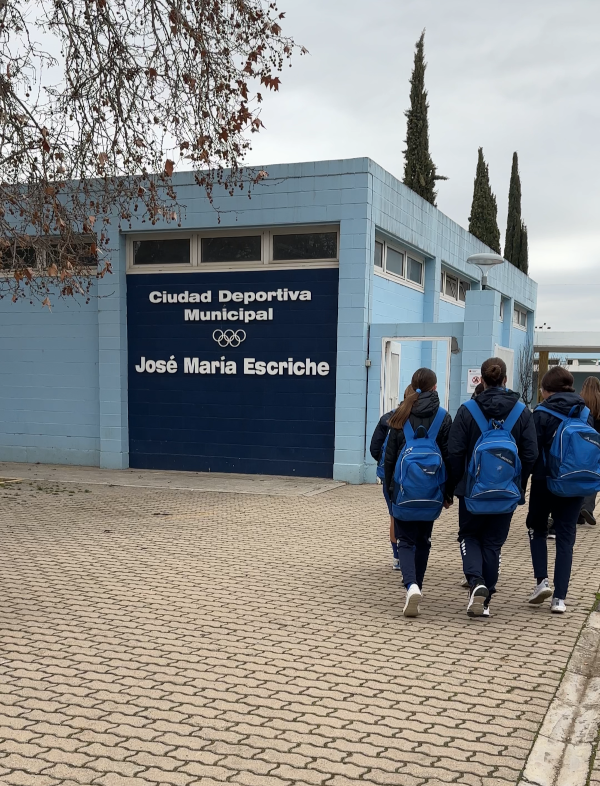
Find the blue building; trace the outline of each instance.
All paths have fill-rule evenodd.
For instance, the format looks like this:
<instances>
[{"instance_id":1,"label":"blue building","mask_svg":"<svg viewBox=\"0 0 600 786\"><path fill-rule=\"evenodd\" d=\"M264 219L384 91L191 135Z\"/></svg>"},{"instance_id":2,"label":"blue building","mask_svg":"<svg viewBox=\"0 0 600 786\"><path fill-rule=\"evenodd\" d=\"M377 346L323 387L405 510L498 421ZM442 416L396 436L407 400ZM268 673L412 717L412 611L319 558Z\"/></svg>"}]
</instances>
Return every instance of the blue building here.
<instances>
[{"instance_id":1,"label":"blue building","mask_svg":"<svg viewBox=\"0 0 600 786\"><path fill-rule=\"evenodd\" d=\"M533 337L537 284L508 263L493 269L484 291L479 270L465 261L471 254L490 250L368 158L271 166L268 177L254 188L251 196L217 194L215 211L188 172L173 178L184 211L179 228L153 229L140 222L111 236L113 274L95 283L91 303L55 301L51 313L37 305L0 301L0 460L203 471L241 472L332 477L354 483L373 482L376 470L367 450L379 414L396 406L415 369L424 364L437 370L441 399L453 413L470 394L477 368L486 357L500 353L509 367L509 386L519 389L515 372L519 349Z\"/></svg>"}]
</instances>

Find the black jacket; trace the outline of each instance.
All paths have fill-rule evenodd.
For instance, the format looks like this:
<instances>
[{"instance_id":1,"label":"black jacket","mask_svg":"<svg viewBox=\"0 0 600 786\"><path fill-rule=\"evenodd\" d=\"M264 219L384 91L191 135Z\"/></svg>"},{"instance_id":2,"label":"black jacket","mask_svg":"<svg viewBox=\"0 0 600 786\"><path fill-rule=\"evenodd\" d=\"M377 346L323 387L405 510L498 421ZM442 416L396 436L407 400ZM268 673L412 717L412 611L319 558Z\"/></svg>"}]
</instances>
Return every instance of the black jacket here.
<instances>
[{"instance_id":1,"label":"black jacket","mask_svg":"<svg viewBox=\"0 0 600 786\"><path fill-rule=\"evenodd\" d=\"M422 392L415 403L409 418L410 423L416 433L417 428L422 425L428 430L436 415L440 404L438 395L436 391ZM393 494L393 475L397 461L406 441L403 430L391 428L384 461L385 478L384 482L391 495ZM448 438L452 421L450 415L446 414L439 431L436 441L440 449L447 470L448 478L446 485L446 499L451 500L453 496L453 484L448 461Z\"/></svg>"},{"instance_id":2,"label":"black jacket","mask_svg":"<svg viewBox=\"0 0 600 786\"><path fill-rule=\"evenodd\" d=\"M532 476L533 480L545 479L546 473L544 462L544 453L547 461L550 447L557 429L561 423L560 419L540 410L541 406L568 416L573 406L584 407L585 403L579 394L569 392L552 394L533 411L533 419L535 424L539 455L534 468ZM588 419L588 424L595 428L594 420L591 414Z\"/></svg>"},{"instance_id":3,"label":"black jacket","mask_svg":"<svg viewBox=\"0 0 600 786\"><path fill-rule=\"evenodd\" d=\"M394 410L382 415L373 433L370 445L370 454L376 462L380 461L382 449L389 429L388 422L394 411Z\"/></svg>"},{"instance_id":4,"label":"black jacket","mask_svg":"<svg viewBox=\"0 0 600 786\"><path fill-rule=\"evenodd\" d=\"M467 408L462 404L457 413L450 432L449 443L450 466L456 483L456 496L464 496L465 491L466 470L476 443L481 435L481 431ZM522 488L525 489L538 455L538 449L535 428L532 413L526 408L520 416L511 432L516 442L522 466ZM500 388L487 388L475 400L487 419L505 420L520 397L519 393Z\"/></svg>"}]
</instances>

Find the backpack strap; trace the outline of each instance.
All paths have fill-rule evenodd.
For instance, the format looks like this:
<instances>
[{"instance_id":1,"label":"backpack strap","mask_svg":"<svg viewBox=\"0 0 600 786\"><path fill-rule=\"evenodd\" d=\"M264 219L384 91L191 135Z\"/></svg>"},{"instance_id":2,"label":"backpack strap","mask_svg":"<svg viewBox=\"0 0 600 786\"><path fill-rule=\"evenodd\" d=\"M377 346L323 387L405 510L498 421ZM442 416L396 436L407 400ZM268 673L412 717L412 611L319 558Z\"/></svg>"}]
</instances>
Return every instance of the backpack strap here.
<instances>
[{"instance_id":1,"label":"backpack strap","mask_svg":"<svg viewBox=\"0 0 600 786\"><path fill-rule=\"evenodd\" d=\"M580 414L580 420L586 424L588 424L588 419L590 414L590 410L586 405L582 410Z\"/></svg>"},{"instance_id":2,"label":"backpack strap","mask_svg":"<svg viewBox=\"0 0 600 786\"><path fill-rule=\"evenodd\" d=\"M489 423L483 414L481 409L474 399L472 399L464 403L465 408L469 411L479 428L482 434L489 429Z\"/></svg>"},{"instance_id":3,"label":"backpack strap","mask_svg":"<svg viewBox=\"0 0 600 786\"><path fill-rule=\"evenodd\" d=\"M517 401L514 406L507 418L505 420L503 425L503 429L508 432L511 433L518 420L522 413L526 409L524 403Z\"/></svg>"},{"instance_id":4,"label":"backpack strap","mask_svg":"<svg viewBox=\"0 0 600 786\"><path fill-rule=\"evenodd\" d=\"M414 440L415 436L414 431L410 422L408 418L403 426L403 430L406 442L410 440Z\"/></svg>"},{"instance_id":5,"label":"backpack strap","mask_svg":"<svg viewBox=\"0 0 600 786\"><path fill-rule=\"evenodd\" d=\"M566 421L568 419L567 416L561 414L542 405L538 405L536 408L536 411L542 411L553 416L558 419L562 421Z\"/></svg>"},{"instance_id":6,"label":"backpack strap","mask_svg":"<svg viewBox=\"0 0 600 786\"><path fill-rule=\"evenodd\" d=\"M440 406L432 423L429 429L427 434L428 438L435 441L437 437L442 424L447 413L445 409Z\"/></svg>"}]
</instances>

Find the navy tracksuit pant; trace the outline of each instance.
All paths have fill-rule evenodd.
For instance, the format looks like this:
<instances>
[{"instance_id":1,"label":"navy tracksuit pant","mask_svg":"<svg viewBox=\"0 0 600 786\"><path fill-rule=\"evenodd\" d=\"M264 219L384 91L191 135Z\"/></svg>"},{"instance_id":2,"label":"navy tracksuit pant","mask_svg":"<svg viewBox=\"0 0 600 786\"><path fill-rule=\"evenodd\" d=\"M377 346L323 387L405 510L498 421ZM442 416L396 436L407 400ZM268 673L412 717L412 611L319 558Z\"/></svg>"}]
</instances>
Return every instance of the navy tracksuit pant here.
<instances>
[{"instance_id":1,"label":"navy tracksuit pant","mask_svg":"<svg viewBox=\"0 0 600 786\"><path fill-rule=\"evenodd\" d=\"M529 502L529 510L526 521L529 533L530 545L534 574L538 581L548 576L547 534L548 516L552 515L556 537L556 553L554 575L554 596L564 600L567 594L572 565L573 551L576 538L577 522L583 501L583 497L559 497L549 492L545 479L532 480Z\"/></svg>"},{"instance_id":2,"label":"navy tracksuit pant","mask_svg":"<svg viewBox=\"0 0 600 786\"><path fill-rule=\"evenodd\" d=\"M459 533L458 538L463 564L463 570L471 588L483 581L491 596L496 590L499 572L501 550L508 537L512 517L512 513L493 515L475 515L468 511L463 497L459 497Z\"/></svg>"},{"instance_id":3,"label":"navy tracksuit pant","mask_svg":"<svg viewBox=\"0 0 600 786\"><path fill-rule=\"evenodd\" d=\"M431 547L431 537L434 522L414 521L404 521L394 518L398 550L398 556L403 577L403 583L407 588L414 582L422 589L425 574Z\"/></svg>"}]
</instances>

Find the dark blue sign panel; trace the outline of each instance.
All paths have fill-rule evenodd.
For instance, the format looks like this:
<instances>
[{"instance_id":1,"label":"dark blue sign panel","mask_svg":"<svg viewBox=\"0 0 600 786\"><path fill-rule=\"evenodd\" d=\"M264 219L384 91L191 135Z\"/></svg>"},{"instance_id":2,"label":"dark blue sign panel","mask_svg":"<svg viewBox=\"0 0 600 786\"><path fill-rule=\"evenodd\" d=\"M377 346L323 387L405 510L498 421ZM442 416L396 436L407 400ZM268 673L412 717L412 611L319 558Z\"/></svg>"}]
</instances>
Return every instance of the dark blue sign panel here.
<instances>
[{"instance_id":1,"label":"dark blue sign panel","mask_svg":"<svg viewBox=\"0 0 600 786\"><path fill-rule=\"evenodd\" d=\"M338 269L316 269L217 273L128 275L127 286L130 466L136 468L333 477L338 297Z\"/></svg>"}]
</instances>

